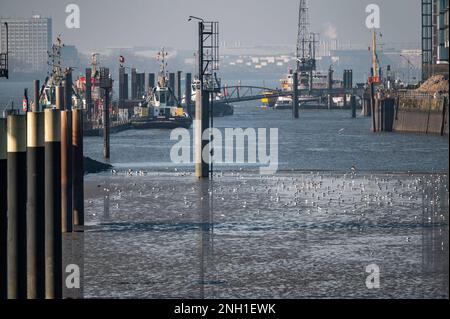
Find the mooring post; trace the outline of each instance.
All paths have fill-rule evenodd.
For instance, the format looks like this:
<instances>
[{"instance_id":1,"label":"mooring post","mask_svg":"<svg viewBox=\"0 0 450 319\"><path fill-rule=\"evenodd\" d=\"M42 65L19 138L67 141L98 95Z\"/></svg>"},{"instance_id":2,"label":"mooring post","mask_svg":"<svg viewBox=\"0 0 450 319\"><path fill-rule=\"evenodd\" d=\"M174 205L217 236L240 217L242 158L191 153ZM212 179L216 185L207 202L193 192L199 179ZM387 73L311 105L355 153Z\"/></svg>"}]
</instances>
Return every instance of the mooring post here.
<instances>
[{"instance_id":1,"label":"mooring post","mask_svg":"<svg viewBox=\"0 0 450 319\"><path fill-rule=\"evenodd\" d=\"M125 88L124 90L125 82L125 69L122 65L119 69L119 108L124 108L124 100L125 102L124 94Z\"/></svg>"},{"instance_id":2,"label":"mooring post","mask_svg":"<svg viewBox=\"0 0 450 319\"><path fill-rule=\"evenodd\" d=\"M186 73L185 82L185 105L186 109L185 109L187 113L190 113L190 109L192 94L192 77L191 73Z\"/></svg>"},{"instance_id":3,"label":"mooring post","mask_svg":"<svg viewBox=\"0 0 450 319\"><path fill-rule=\"evenodd\" d=\"M134 100L137 98L137 75L136 68L132 68L131 71L131 99Z\"/></svg>"},{"instance_id":4,"label":"mooring post","mask_svg":"<svg viewBox=\"0 0 450 319\"><path fill-rule=\"evenodd\" d=\"M195 176L199 178L203 177L202 172L202 167L203 163L202 156L202 111L202 93L199 87L196 92L195 110L194 133L194 139L195 161Z\"/></svg>"},{"instance_id":5,"label":"mooring post","mask_svg":"<svg viewBox=\"0 0 450 319\"><path fill-rule=\"evenodd\" d=\"M350 99L352 114L352 118L356 118L356 97L353 95L352 94Z\"/></svg>"},{"instance_id":6,"label":"mooring post","mask_svg":"<svg viewBox=\"0 0 450 319\"><path fill-rule=\"evenodd\" d=\"M72 110L61 111L61 200L62 204L61 211L62 216L61 217L62 226L61 230L63 233L72 232L72 223L73 225L72 216Z\"/></svg>"},{"instance_id":7,"label":"mooring post","mask_svg":"<svg viewBox=\"0 0 450 319\"><path fill-rule=\"evenodd\" d=\"M155 73L149 73L148 76L148 89L153 89L155 86Z\"/></svg>"},{"instance_id":8,"label":"mooring post","mask_svg":"<svg viewBox=\"0 0 450 319\"><path fill-rule=\"evenodd\" d=\"M209 178L209 163L204 161L203 155L203 151L208 144L208 140L203 140L203 132L209 128L209 94L202 89L198 89L196 93L195 112L195 141L195 173L196 177L201 178Z\"/></svg>"},{"instance_id":9,"label":"mooring post","mask_svg":"<svg viewBox=\"0 0 450 319\"><path fill-rule=\"evenodd\" d=\"M44 112L28 112L27 115L27 295L29 299L41 299L45 298L45 282L44 278L45 268L45 257L43 253L45 250L45 190L45 178L44 174L45 166L44 133Z\"/></svg>"},{"instance_id":10,"label":"mooring post","mask_svg":"<svg viewBox=\"0 0 450 319\"><path fill-rule=\"evenodd\" d=\"M0 118L0 300L4 300L7 299L7 118Z\"/></svg>"},{"instance_id":11,"label":"mooring post","mask_svg":"<svg viewBox=\"0 0 450 319\"><path fill-rule=\"evenodd\" d=\"M86 68L85 73L86 82L85 83L85 95L86 105L87 115L89 120L92 121L94 116L92 108L92 91L91 82L92 72L91 68Z\"/></svg>"},{"instance_id":12,"label":"mooring post","mask_svg":"<svg viewBox=\"0 0 450 319\"><path fill-rule=\"evenodd\" d=\"M65 102L64 95L64 87L62 86L56 86L56 93L55 91L56 99L56 109L60 110L64 110L65 109L64 102Z\"/></svg>"},{"instance_id":13,"label":"mooring post","mask_svg":"<svg viewBox=\"0 0 450 319\"><path fill-rule=\"evenodd\" d=\"M109 108L109 96L110 92L109 89L105 89L105 93L103 111L103 130L104 148L103 152L104 156L105 159L109 160L110 158L110 129Z\"/></svg>"},{"instance_id":14,"label":"mooring post","mask_svg":"<svg viewBox=\"0 0 450 319\"><path fill-rule=\"evenodd\" d=\"M296 119L300 118L299 117L299 103L298 84L298 74L299 73L295 72L293 74L293 97L292 95L293 103L293 117Z\"/></svg>"},{"instance_id":15,"label":"mooring post","mask_svg":"<svg viewBox=\"0 0 450 319\"><path fill-rule=\"evenodd\" d=\"M67 68L65 71L64 93L64 108L68 110L72 109L72 87L73 83L72 76L72 72L70 68Z\"/></svg>"},{"instance_id":16,"label":"mooring post","mask_svg":"<svg viewBox=\"0 0 450 319\"><path fill-rule=\"evenodd\" d=\"M40 81L38 80L34 80L34 101L32 109L33 112L39 112L40 110Z\"/></svg>"},{"instance_id":17,"label":"mooring post","mask_svg":"<svg viewBox=\"0 0 450 319\"><path fill-rule=\"evenodd\" d=\"M328 79L327 87L329 91L330 92L333 88L333 74L334 72L331 66L330 67L328 72L327 81ZM332 95L330 94L332 93L328 93L327 98L327 102L328 110L331 110L333 102Z\"/></svg>"},{"instance_id":18,"label":"mooring post","mask_svg":"<svg viewBox=\"0 0 450 319\"><path fill-rule=\"evenodd\" d=\"M182 105L181 104L182 95L181 90L181 81L182 71L177 71L176 75L175 84L175 91L174 93L178 102L179 105L176 106Z\"/></svg>"},{"instance_id":19,"label":"mooring post","mask_svg":"<svg viewBox=\"0 0 450 319\"><path fill-rule=\"evenodd\" d=\"M26 259L27 255L26 232L27 228L26 219L26 192L27 188L26 163L26 115L9 115L7 119L7 206L7 236L8 245L7 249L8 299L26 299L27 295L27 266Z\"/></svg>"},{"instance_id":20,"label":"mooring post","mask_svg":"<svg viewBox=\"0 0 450 319\"><path fill-rule=\"evenodd\" d=\"M84 174L83 141L83 109L73 109L72 120L72 145L73 163L72 161L73 169L73 181L72 179L73 187L72 186L73 193L73 223L75 231L83 231L84 219Z\"/></svg>"},{"instance_id":21,"label":"mooring post","mask_svg":"<svg viewBox=\"0 0 450 319\"><path fill-rule=\"evenodd\" d=\"M61 221L61 124L60 111L56 109L45 109L45 258L46 262L45 267L45 295L47 299L57 299L62 298L62 244Z\"/></svg>"},{"instance_id":22,"label":"mooring post","mask_svg":"<svg viewBox=\"0 0 450 319\"><path fill-rule=\"evenodd\" d=\"M62 227L61 230L63 233L72 232L73 219L72 216L72 143L72 73L69 67L65 72L65 104L65 110L61 112L61 199L62 203L61 212L61 223Z\"/></svg>"},{"instance_id":23,"label":"mooring post","mask_svg":"<svg viewBox=\"0 0 450 319\"><path fill-rule=\"evenodd\" d=\"M167 105L173 106L175 102L173 97L176 93L175 92L175 73L169 73L169 85L168 83L169 88L172 92L172 94L169 99L169 104Z\"/></svg>"}]
</instances>

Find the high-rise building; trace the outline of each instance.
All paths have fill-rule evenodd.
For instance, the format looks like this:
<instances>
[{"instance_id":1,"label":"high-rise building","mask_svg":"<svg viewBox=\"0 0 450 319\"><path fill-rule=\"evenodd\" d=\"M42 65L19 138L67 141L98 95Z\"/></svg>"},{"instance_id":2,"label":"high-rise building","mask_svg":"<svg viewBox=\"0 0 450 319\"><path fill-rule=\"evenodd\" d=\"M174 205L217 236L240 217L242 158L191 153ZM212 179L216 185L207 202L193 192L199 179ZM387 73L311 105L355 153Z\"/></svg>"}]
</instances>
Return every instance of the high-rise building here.
<instances>
[{"instance_id":1,"label":"high-rise building","mask_svg":"<svg viewBox=\"0 0 450 319\"><path fill-rule=\"evenodd\" d=\"M422 6L422 79L425 80L431 76L437 74L443 74L448 76L449 52L449 0L421 0Z\"/></svg>"},{"instance_id":2,"label":"high-rise building","mask_svg":"<svg viewBox=\"0 0 450 319\"><path fill-rule=\"evenodd\" d=\"M45 72L47 69L48 52L52 44L52 22L51 18L42 18L39 16L34 16L31 18L0 18L0 24L8 23L9 35L9 50L10 72L30 73L37 72ZM1 51L6 51L6 28L1 28L0 39Z\"/></svg>"}]
</instances>

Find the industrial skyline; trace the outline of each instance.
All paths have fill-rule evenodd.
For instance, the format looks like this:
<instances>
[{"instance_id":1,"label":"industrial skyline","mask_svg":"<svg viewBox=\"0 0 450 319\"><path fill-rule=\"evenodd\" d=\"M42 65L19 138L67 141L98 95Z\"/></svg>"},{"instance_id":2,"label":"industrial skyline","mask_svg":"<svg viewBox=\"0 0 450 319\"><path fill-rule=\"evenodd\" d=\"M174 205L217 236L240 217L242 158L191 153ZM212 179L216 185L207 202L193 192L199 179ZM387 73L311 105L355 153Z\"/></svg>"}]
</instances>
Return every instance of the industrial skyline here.
<instances>
[{"instance_id":1,"label":"industrial skyline","mask_svg":"<svg viewBox=\"0 0 450 319\"><path fill-rule=\"evenodd\" d=\"M161 2L153 1L134 0L130 2L97 0L93 1L82 0L69 2L79 5L81 25L79 29L67 29L64 23L68 15L64 10L69 3L53 0L46 0L35 2L20 0L12 2L1 0L0 4L2 17L30 17L37 14L52 18L54 35L61 34L67 43L75 45L83 52L98 48L104 48L146 46L169 46L180 49L195 49L195 24L186 22L188 15L193 14L209 19L221 21L221 42L229 44L239 43L244 46L265 45L286 45L294 47L297 34L297 1L283 0L272 2L252 0L241 1L231 0L226 2L197 0L190 1L174 0ZM365 25L366 14L365 7L374 2L367 0L345 0L339 1L319 0L310 2L311 31L321 33L321 39L331 39L338 38L344 42L350 40L354 43L362 44L370 42L370 34ZM381 11L381 29L386 43L420 43L420 26L408 22L420 20L420 2L407 0L390 1L386 0L378 0Z\"/></svg>"}]
</instances>

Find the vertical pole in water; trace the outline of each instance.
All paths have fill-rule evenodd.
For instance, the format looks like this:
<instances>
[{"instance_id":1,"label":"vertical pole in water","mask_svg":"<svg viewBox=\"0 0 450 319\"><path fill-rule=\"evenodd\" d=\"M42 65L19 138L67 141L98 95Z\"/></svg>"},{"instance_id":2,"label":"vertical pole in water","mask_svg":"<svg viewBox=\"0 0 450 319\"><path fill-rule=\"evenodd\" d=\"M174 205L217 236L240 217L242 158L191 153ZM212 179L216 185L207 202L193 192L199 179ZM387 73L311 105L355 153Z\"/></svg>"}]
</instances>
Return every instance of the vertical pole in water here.
<instances>
[{"instance_id":1,"label":"vertical pole in water","mask_svg":"<svg viewBox=\"0 0 450 319\"><path fill-rule=\"evenodd\" d=\"M194 131L195 145L195 171L196 177L201 178L209 178L209 163L204 161L202 154L203 151L208 144L208 141L202 139L203 132L209 128L209 102L209 94L205 91L200 89L196 92L195 115L195 124Z\"/></svg>"},{"instance_id":2,"label":"vertical pole in water","mask_svg":"<svg viewBox=\"0 0 450 319\"><path fill-rule=\"evenodd\" d=\"M86 108L88 119L92 121L93 116L92 111L92 97L91 82L91 78L92 70L89 68L87 68L86 71Z\"/></svg>"},{"instance_id":3,"label":"vertical pole in water","mask_svg":"<svg viewBox=\"0 0 450 319\"><path fill-rule=\"evenodd\" d=\"M64 92L64 105L67 110L73 109L72 108L72 71L69 67L65 72Z\"/></svg>"},{"instance_id":4,"label":"vertical pole in water","mask_svg":"<svg viewBox=\"0 0 450 319\"><path fill-rule=\"evenodd\" d=\"M125 69L122 65L119 69L119 108L124 108L124 97L125 75Z\"/></svg>"},{"instance_id":5,"label":"vertical pole in water","mask_svg":"<svg viewBox=\"0 0 450 319\"><path fill-rule=\"evenodd\" d=\"M202 90L201 95L200 94L202 101L201 105L202 109L201 114L201 134L203 135L204 132L209 129L210 119L210 105L209 92ZM201 177L208 178L210 170L209 166L209 162L205 162L202 158L201 165ZM208 145L210 141L201 139L201 151L205 150ZM209 152L211 150L208 150L208 154Z\"/></svg>"},{"instance_id":6,"label":"vertical pole in water","mask_svg":"<svg viewBox=\"0 0 450 319\"><path fill-rule=\"evenodd\" d=\"M181 71L177 71L176 75L175 86L175 93L177 101L178 99L178 104L181 104L182 95L181 92L181 79L182 73Z\"/></svg>"},{"instance_id":7,"label":"vertical pole in water","mask_svg":"<svg viewBox=\"0 0 450 319\"><path fill-rule=\"evenodd\" d=\"M299 117L299 106L298 83L298 74L299 73L295 72L293 74L293 97L292 95L293 103L293 117L296 119L300 118Z\"/></svg>"},{"instance_id":8,"label":"vertical pole in water","mask_svg":"<svg viewBox=\"0 0 450 319\"><path fill-rule=\"evenodd\" d=\"M56 86L56 109L60 110L64 110L64 87L62 86Z\"/></svg>"},{"instance_id":9,"label":"vertical pole in water","mask_svg":"<svg viewBox=\"0 0 450 319\"><path fill-rule=\"evenodd\" d=\"M372 80L370 82L370 104L372 120L372 130L373 132L377 132L376 121L375 117L377 112L376 113L375 106L375 85L373 80L374 74L374 70L375 69L371 68L371 78Z\"/></svg>"},{"instance_id":10,"label":"vertical pole in water","mask_svg":"<svg viewBox=\"0 0 450 319\"><path fill-rule=\"evenodd\" d=\"M44 112L28 112L27 115L27 265L27 294L29 299L41 299L45 298L45 282L44 278L45 268L45 257L43 252L45 251L45 203L44 199L45 195L45 178L44 173L45 161L44 138Z\"/></svg>"},{"instance_id":11,"label":"vertical pole in water","mask_svg":"<svg viewBox=\"0 0 450 319\"><path fill-rule=\"evenodd\" d=\"M209 128L209 93L204 89L203 72L204 74L203 65L203 32L204 26L203 22L199 22L199 49L198 53L199 81L199 86L196 93L195 118L196 118L194 137L195 139L195 175L199 178L209 178L209 164L203 160L202 152L208 143L208 141L202 139L203 132Z\"/></svg>"},{"instance_id":12,"label":"vertical pole in water","mask_svg":"<svg viewBox=\"0 0 450 319\"><path fill-rule=\"evenodd\" d=\"M75 231L83 231L82 227L84 224L84 174L83 141L83 110L74 108L72 116L72 140L73 162L72 161L73 169L73 179L72 181L73 185L72 190L73 188L73 224L75 228Z\"/></svg>"},{"instance_id":13,"label":"vertical pole in water","mask_svg":"<svg viewBox=\"0 0 450 319\"><path fill-rule=\"evenodd\" d=\"M45 109L45 262L45 293L46 299L58 299L62 297L62 244L61 221L61 140L60 132L61 126L60 111L52 109Z\"/></svg>"},{"instance_id":14,"label":"vertical pole in water","mask_svg":"<svg viewBox=\"0 0 450 319\"><path fill-rule=\"evenodd\" d=\"M149 89L153 89L155 86L155 74L153 73L149 73L148 76L148 87Z\"/></svg>"},{"instance_id":15,"label":"vertical pole in water","mask_svg":"<svg viewBox=\"0 0 450 319\"><path fill-rule=\"evenodd\" d=\"M109 93L110 95L109 89L105 89L105 94L103 110L103 131L104 147L104 151L103 151L105 160L106 159L110 159L110 139L109 108Z\"/></svg>"},{"instance_id":16,"label":"vertical pole in water","mask_svg":"<svg viewBox=\"0 0 450 319\"><path fill-rule=\"evenodd\" d=\"M202 170L203 161L202 158L202 149L203 151L202 144L203 144L202 139L202 109L203 111L202 102L202 90L198 88L196 92L195 111L194 134L195 143L194 147L195 151L195 175L199 178L203 177Z\"/></svg>"},{"instance_id":17,"label":"vertical pole in water","mask_svg":"<svg viewBox=\"0 0 450 319\"><path fill-rule=\"evenodd\" d=\"M352 112L352 118L356 118L356 97L353 95L352 94L350 100Z\"/></svg>"},{"instance_id":18,"label":"vertical pole in water","mask_svg":"<svg viewBox=\"0 0 450 319\"><path fill-rule=\"evenodd\" d=\"M65 72L65 76L64 95L64 103L65 109L70 110L72 107L72 72L70 68L68 68Z\"/></svg>"},{"instance_id":19,"label":"vertical pole in water","mask_svg":"<svg viewBox=\"0 0 450 319\"><path fill-rule=\"evenodd\" d=\"M26 299L27 295L27 269L26 258L27 254L26 239L26 187L27 182L26 169L26 115L9 115L7 121L7 224L8 222L7 237L8 245L7 249L8 299Z\"/></svg>"},{"instance_id":20,"label":"vertical pole in water","mask_svg":"<svg viewBox=\"0 0 450 319\"><path fill-rule=\"evenodd\" d=\"M85 95L86 105L87 115L89 120L93 120L93 116L92 103L91 84L91 75L92 71L91 68L86 68L85 72L86 84L86 88Z\"/></svg>"},{"instance_id":21,"label":"vertical pole in water","mask_svg":"<svg viewBox=\"0 0 450 319\"><path fill-rule=\"evenodd\" d=\"M328 82L327 89L331 91L333 87L333 71L330 65L330 67L328 73ZM330 92L327 96L328 101L327 102L328 106L328 110L331 110L333 102L331 93Z\"/></svg>"},{"instance_id":22,"label":"vertical pole in water","mask_svg":"<svg viewBox=\"0 0 450 319\"><path fill-rule=\"evenodd\" d=\"M189 114L190 113L190 109L192 94L192 77L191 73L186 73L185 86L185 104L186 110Z\"/></svg>"},{"instance_id":23,"label":"vertical pole in water","mask_svg":"<svg viewBox=\"0 0 450 319\"><path fill-rule=\"evenodd\" d=\"M131 99L134 100L137 98L137 75L136 70L137 69L133 68L131 70Z\"/></svg>"},{"instance_id":24,"label":"vertical pole in water","mask_svg":"<svg viewBox=\"0 0 450 319\"><path fill-rule=\"evenodd\" d=\"M61 230L63 233L72 232L72 110L61 111L61 204L62 202L61 211Z\"/></svg>"},{"instance_id":25,"label":"vertical pole in water","mask_svg":"<svg viewBox=\"0 0 450 319\"><path fill-rule=\"evenodd\" d=\"M7 299L7 122L6 118L0 118L0 300Z\"/></svg>"},{"instance_id":26,"label":"vertical pole in water","mask_svg":"<svg viewBox=\"0 0 450 319\"><path fill-rule=\"evenodd\" d=\"M172 94L170 98L169 99L169 105L172 106L174 105L173 95L175 95L175 73L169 73L169 87L172 92L173 96Z\"/></svg>"},{"instance_id":27,"label":"vertical pole in water","mask_svg":"<svg viewBox=\"0 0 450 319\"><path fill-rule=\"evenodd\" d=\"M34 112L39 112L40 110L40 89L40 81L38 80L34 80L34 102L32 110Z\"/></svg>"}]
</instances>

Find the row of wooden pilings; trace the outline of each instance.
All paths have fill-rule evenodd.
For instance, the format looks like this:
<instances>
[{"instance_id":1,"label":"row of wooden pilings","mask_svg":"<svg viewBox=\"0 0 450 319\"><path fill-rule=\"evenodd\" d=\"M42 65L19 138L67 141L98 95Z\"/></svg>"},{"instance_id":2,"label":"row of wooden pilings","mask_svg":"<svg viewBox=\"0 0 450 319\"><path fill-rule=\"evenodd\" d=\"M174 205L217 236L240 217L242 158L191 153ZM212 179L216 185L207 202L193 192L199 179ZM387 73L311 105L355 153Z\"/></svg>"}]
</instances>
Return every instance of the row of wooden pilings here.
<instances>
[{"instance_id":1,"label":"row of wooden pilings","mask_svg":"<svg viewBox=\"0 0 450 319\"><path fill-rule=\"evenodd\" d=\"M63 285L62 244L62 233L83 231L84 219L83 134L83 109L71 109L70 99L63 100L63 86L57 88L56 106L40 111L38 107L24 115L12 114L0 120L0 299L55 299L62 298Z\"/></svg>"}]
</instances>

